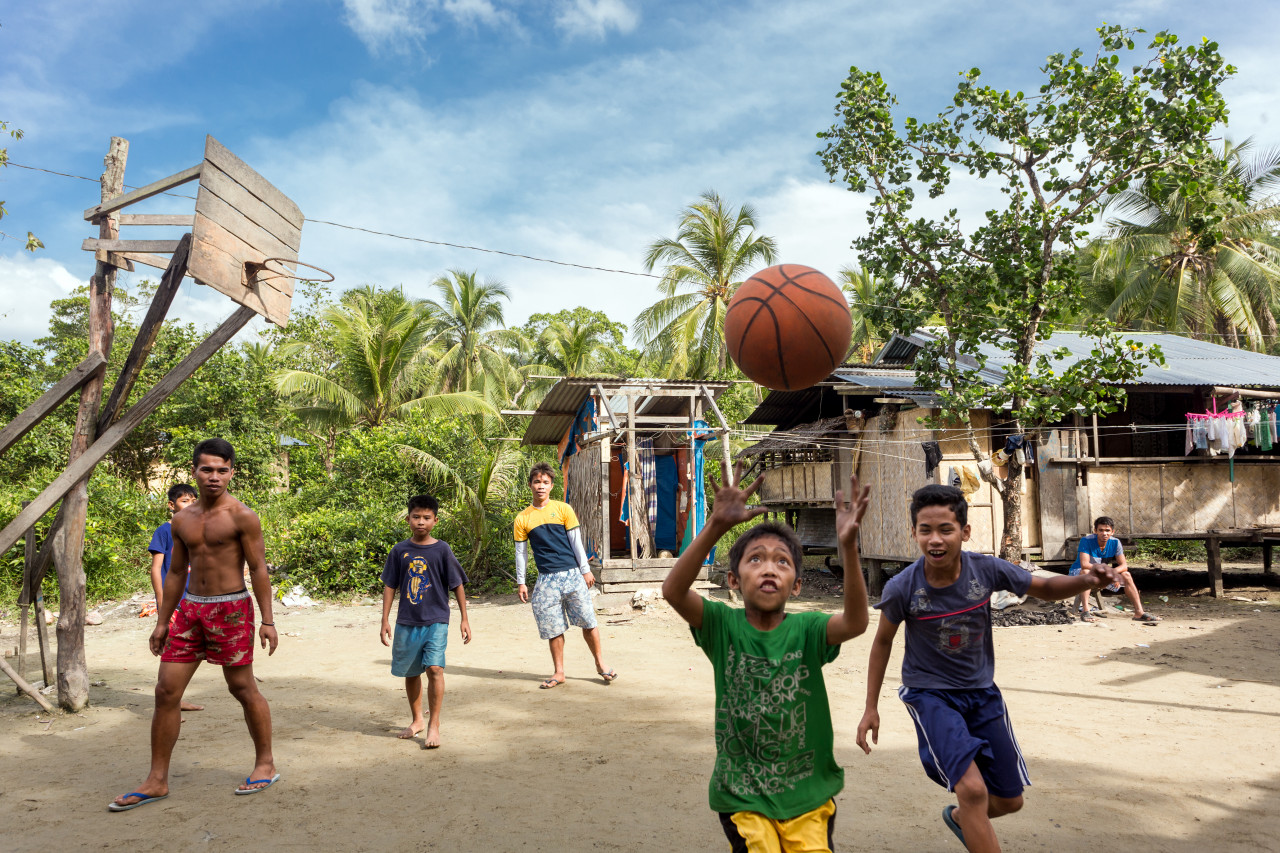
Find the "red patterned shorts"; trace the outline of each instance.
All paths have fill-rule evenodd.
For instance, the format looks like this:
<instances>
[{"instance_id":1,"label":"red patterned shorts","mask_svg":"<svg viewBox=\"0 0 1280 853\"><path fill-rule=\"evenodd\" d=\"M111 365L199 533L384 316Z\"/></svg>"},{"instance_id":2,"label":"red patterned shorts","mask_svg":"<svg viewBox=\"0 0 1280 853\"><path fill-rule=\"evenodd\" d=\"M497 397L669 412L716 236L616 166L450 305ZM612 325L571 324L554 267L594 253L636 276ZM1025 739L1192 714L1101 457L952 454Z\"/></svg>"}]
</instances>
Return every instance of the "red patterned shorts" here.
<instances>
[{"instance_id":1,"label":"red patterned shorts","mask_svg":"<svg viewBox=\"0 0 1280 853\"><path fill-rule=\"evenodd\" d=\"M188 593L180 603L170 624L168 639L161 658L162 662L193 663L206 659L211 665L236 666L252 664L254 643L254 613L252 599L247 589L240 592L217 596L198 596Z\"/></svg>"}]
</instances>

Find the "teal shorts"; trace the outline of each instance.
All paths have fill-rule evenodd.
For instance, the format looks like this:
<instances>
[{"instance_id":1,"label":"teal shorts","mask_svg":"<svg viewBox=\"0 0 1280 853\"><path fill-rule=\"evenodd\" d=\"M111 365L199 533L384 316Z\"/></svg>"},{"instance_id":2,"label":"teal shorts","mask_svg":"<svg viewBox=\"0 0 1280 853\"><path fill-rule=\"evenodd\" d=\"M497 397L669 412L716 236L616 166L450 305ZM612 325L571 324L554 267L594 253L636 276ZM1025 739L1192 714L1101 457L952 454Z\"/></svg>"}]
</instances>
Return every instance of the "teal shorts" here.
<instances>
[{"instance_id":1,"label":"teal shorts","mask_svg":"<svg viewBox=\"0 0 1280 853\"><path fill-rule=\"evenodd\" d=\"M443 668L445 664L445 655L448 633L448 622L425 625L396 625L393 639L391 673L397 677L414 677L420 675L428 667L435 666Z\"/></svg>"}]
</instances>

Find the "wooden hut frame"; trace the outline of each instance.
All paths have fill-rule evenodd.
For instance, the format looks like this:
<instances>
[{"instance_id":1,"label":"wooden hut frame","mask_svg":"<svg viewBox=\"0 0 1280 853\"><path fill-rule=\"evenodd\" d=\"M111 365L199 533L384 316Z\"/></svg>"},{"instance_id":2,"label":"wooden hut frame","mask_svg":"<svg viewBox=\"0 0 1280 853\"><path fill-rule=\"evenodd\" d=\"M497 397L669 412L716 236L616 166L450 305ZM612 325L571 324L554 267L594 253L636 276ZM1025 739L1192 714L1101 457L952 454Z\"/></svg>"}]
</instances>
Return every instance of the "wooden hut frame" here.
<instances>
[{"instance_id":1,"label":"wooden hut frame","mask_svg":"<svg viewBox=\"0 0 1280 853\"><path fill-rule=\"evenodd\" d=\"M643 488L637 466L639 440L660 437L667 452L673 449L676 435L689 452L689 461L693 465L695 438L720 437L721 461L729 465L728 425L715 400L730 384L725 382L573 377L561 380L551 389L536 410L507 413L531 416L523 441L524 445L557 445L566 439L583 403L589 398L595 400L599 430L575 438L578 456L592 461L596 474L589 488L574 489L571 479L569 501L579 516L587 539L595 545L594 569L603 592L628 592L659 587L677 558L656 556L645 544L650 541L646 523L642 529L631 522L636 535L629 535L629 551L622 551L612 539L610 528L620 496L610 491L611 453L602 452L620 440L630 475L624 487L631 490L631 507L639 506ZM711 587L706 566L698 575L697 588ZM696 483L696 472L689 471L688 481ZM699 421L710 425L704 428L695 426ZM690 513L690 526L697 514Z\"/></svg>"},{"instance_id":2,"label":"wooden hut frame","mask_svg":"<svg viewBox=\"0 0 1280 853\"><path fill-rule=\"evenodd\" d=\"M89 294L89 352L86 359L0 431L1 455L78 390L80 403L67 466L59 476L0 530L0 554L25 537L27 556L20 599L24 629L19 652L25 652L27 608L34 603L39 628L43 620L40 586L51 562L56 568L61 600L57 632L57 678L59 702L67 710L78 710L87 704L89 687L84 649L85 583L82 561L88 500L87 483L96 465L257 314L282 327L287 323L304 218L293 202L213 138L207 136L204 158L199 164L129 193L123 193L128 142L113 137L105 162L100 203L84 211L84 219L99 226L99 237L85 240L82 249L94 252L97 263ZM130 407L125 408L184 276L220 290L242 306ZM109 397L102 405L104 378L114 336L111 307L117 269L133 270L134 261L164 269L162 279ZM194 215L122 213L127 207L192 181L200 181ZM120 226L187 226L193 230L177 240L120 240ZM36 549L34 524L60 502L59 510L43 543ZM26 655L20 655L18 670L0 666L22 689ZM46 678L45 641L41 630L39 637Z\"/></svg>"}]
</instances>

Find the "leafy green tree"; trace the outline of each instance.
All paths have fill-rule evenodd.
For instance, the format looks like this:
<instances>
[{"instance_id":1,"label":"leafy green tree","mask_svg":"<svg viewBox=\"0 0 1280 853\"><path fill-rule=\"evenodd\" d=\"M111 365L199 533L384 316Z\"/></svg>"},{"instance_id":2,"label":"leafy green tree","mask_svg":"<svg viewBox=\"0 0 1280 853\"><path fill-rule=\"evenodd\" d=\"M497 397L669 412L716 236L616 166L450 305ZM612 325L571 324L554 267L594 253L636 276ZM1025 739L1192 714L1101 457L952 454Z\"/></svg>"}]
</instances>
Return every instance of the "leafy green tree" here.
<instances>
[{"instance_id":1,"label":"leafy green tree","mask_svg":"<svg viewBox=\"0 0 1280 853\"><path fill-rule=\"evenodd\" d=\"M44 248L44 244L29 230L26 238L24 248L28 251L33 252L38 249ZM10 129L8 122L0 121L0 134L6 133L14 140L20 140L24 134L23 130L16 128ZM9 160L7 148L0 148L0 167L7 166ZM7 214L4 202L0 199L0 219L4 218ZM0 232L0 237L12 238L4 232Z\"/></svg>"},{"instance_id":2,"label":"leafy green tree","mask_svg":"<svg viewBox=\"0 0 1280 853\"><path fill-rule=\"evenodd\" d=\"M650 245L644 260L646 271L661 265L664 271L657 288L663 298L640 313L632 328L646 355L665 367L663 373L670 377L708 378L727 369L728 355L723 336L724 318L728 305L741 282L753 268L773 263L777 245L772 237L758 235L754 209L748 204L734 210L713 191L707 191L683 211L675 238L660 238Z\"/></svg>"},{"instance_id":3,"label":"leafy green tree","mask_svg":"<svg viewBox=\"0 0 1280 853\"><path fill-rule=\"evenodd\" d=\"M1196 187L1188 193L1177 183L1156 177L1117 194L1107 207L1114 214L1108 234L1087 255L1086 274L1095 308L1117 322L1142 328L1164 329L1197 338L1212 337L1230 346L1260 349L1276 344L1277 324L1272 307L1280 293L1280 242L1275 235L1280 213L1275 194L1280 185L1280 149L1255 153L1252 141L1235 145L1226 140L1217 154L1202 165Z\"/></svg>"},{"instance_id":4,"label":"leafy green tree","mask_svg":"<svg viewBox=\"0 0 1280 853\"><path fill-rule=\"evenodd\" d=\"M1063 418L1067 413L1113 411L1124 395L1117 386L1139 375L1143 364L1160 357L1096 322L1089 331L1096 337L1093 353L1068 367L1040 345L1060 324L1078 314L1084 295L1074 258L1106 200L1143 180L1159 180L1191 196L1208 197L1196 178L1213 156L1208 135L1228 114L1219 86L1235 70L1224 62L1214 41L1181 47L1175 35L1159 32L1133 66L1122 70L1121 59L1135 51L1132 31L1103 25L1097 55L1087 58L1081 50L1050 56L1043 68L1044 82L1034 95L985 85L977 68L964 73L951 105L933 120L894 122L895 100L880 75L852 68L837 98L837 123L821 135L827 146L819 153L831 178L871 196L867 230L855 240L864 269L898 283L884 308L899 330L912 331L936 312L944 324L938 342L923 349L915 361L919 384L937 393L945 416L966 422L970 409L1009 410L1014 432ZM955 210L935 220L913 212L918 188L934 199L947 195L954 168L996 185L1005 196L1005 206L987 211L983 222L966 231ZM1022 557L1022 471L1012 465L1006 482L989 477L1001 495L1004 511L1000 556L1016 560ZM998 387L984 383L973 366L987 363L980 347L995 348L1006 378ZM979 460L987 456L970 432L970 449Z\"/></svg>"}]
</instances>

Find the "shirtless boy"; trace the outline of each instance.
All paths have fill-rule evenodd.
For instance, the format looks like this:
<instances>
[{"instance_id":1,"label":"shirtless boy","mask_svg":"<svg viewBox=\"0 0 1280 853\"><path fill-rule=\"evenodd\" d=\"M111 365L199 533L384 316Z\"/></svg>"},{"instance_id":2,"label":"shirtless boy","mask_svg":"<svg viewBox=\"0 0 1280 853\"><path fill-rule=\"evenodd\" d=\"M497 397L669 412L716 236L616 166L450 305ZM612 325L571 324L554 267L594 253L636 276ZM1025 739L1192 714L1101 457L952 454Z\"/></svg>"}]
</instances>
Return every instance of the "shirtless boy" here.
<instances>
[{"instance_id":1,"label":"shirtless boy","mask_svg":"<svg viewBox=\"0 0 1280 853\"><path fill-rule=\"evenodd\" d=\"M270 708L256 685L252 667L254 631L251 595L244 585L242 566L247 562L262 621L257 635L270 656L279 642L272 618L272 598L259 516L225 490L234 474L234 450L227 441L215 438L199 442L193 454L193 471L199 494L198 500L172 517L173 555L157 614L157 625L148 641L153 654L161 656L151 732L151 766L149 775L135 791L118 797L107 808L122 812L169 796L168 770L180 727L180 701L202 659L222 667L229 691L241 703L256 753L253 770L234 794L256 794L279 780L272 757Z\"/></svg>"}]
</instances>

